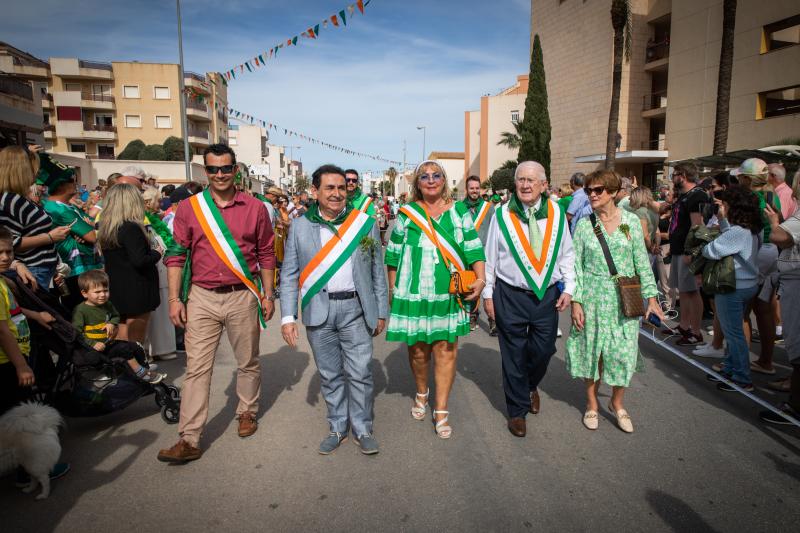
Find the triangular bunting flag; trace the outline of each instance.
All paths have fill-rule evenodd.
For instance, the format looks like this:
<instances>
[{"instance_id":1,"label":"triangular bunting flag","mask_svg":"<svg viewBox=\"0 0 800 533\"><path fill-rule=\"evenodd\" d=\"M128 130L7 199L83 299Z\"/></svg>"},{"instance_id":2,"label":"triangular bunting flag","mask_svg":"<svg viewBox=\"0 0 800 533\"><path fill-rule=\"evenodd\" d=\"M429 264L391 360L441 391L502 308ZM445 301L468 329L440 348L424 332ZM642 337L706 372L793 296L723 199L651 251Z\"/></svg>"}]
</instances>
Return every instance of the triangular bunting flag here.
<instances>
[{"instance_id":1,"label":"triangular bunting flag","mask_svg":"<svg viewBox=\"0 0 800 533\"><path fill-rule=\"evenodd\" d=\"M318 24L314 26L314 37L318 36L319 34L319 29L320 25Z\"/></svg>"},{"instance_id":2,"label":"triangular bunting flag","mask_svg":"<svg viewBox=\"0 0 800 533\"><path fill-rule=\"evenodd\" d=\"M341 10L339 13L339 17L340 17L342 22L345 27L346 25L346 19L345 10Z\"/></svg>"},{"instance_id":3,"label":"triangular bunting flag","mask_svg":"<svg viewBox=\"0 0 800 533\"><path fill-rule=\"evenodd\" d=\"M296 46L296 45L298 38L296 35L291 41L292 44Z\"/></svg>"},{"instance_id":4,"label":"triangular bunting flag","mask_svg":"<svg viewBox=\"0 0 800 533\"><path fill-rule=\"evenodd\" d=\"M363 0L358 0L357 2L357 6L359 10L363 15L364 12L364 4Z\"/></svg>"},{"instance_id":5,"label":"triangular bunting flag","mask_svg":"<svg viewBox=\"0 0 800 533\"><path fill-rule=\"evenodd\" d=\"M337 15L336 16L335 14L331 16L330 19L334 26L337 27L339 26Z\"/></svg>"},{"instance_id":6,"label":"triangular bunting flag","mask_svg":"<svg viewBox=\"0 0 800 533\"><path fill-rule=\"evenodd\" d=\"M352 14L353 16L355 9L355 5L353 4L351 4L347 6L348 15L349 14L352 18Z\"/></svg>"}]
</instances>

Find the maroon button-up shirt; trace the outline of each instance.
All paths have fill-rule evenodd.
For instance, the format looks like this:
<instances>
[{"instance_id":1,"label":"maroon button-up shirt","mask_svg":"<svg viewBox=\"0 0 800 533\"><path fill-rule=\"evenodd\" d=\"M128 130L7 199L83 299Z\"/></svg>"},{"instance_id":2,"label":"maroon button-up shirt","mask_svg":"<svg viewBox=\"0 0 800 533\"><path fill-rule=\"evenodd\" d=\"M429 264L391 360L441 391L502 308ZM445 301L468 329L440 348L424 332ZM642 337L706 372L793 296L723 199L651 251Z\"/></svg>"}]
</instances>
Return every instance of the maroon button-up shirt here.
<instances>
[{"instance_id":1,"label":"maroon button-up shirt","mask_svg":"<svg viewBox=\"0 0 800 533\"><path fill-rule=\"evenodd\" d=\"M253 275L257 276L260 269L274 270L276 263L274 252L274 234L267 212L262 202L241 192L237 192L232 202L224 207L217 206L229 230L240 249ZM242 283L240 279L222 262L206 237L188 200L179 204L173 223L173 236L175 241L182 246L191 250L192 274L192 283L207 289ZM164 263L169 267L182 267L186 259L185 255L178 255L165 258Z\"/></svg>"}]
</instances>

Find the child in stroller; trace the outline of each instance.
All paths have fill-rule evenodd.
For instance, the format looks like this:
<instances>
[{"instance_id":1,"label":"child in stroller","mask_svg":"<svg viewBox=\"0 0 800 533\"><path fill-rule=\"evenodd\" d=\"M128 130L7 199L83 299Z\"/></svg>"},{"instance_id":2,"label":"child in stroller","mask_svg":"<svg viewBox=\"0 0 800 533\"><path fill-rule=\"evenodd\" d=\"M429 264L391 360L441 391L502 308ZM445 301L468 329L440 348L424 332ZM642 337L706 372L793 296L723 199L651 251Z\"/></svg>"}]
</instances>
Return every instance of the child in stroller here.
<instances>
[{"instance_id":1,"label":"child in stroller","mask_svg":"<svg viewBox=\"0 0 800 533\"><path fill-rule=\"evenodd\" d=\"M96 351L105 353L112 358L124 358L135 377L147 383L154 384L160 383L166 376L166 374L155 372L153 366L147 364L144 349L138 343L115 339L120 316L113 304L109 300L109 278L105 272L98 270L91 270L81 274L78 279L79 288L85 301L77 306L73 312L72 323L78 330L86 343Z\"/></svg>"}]
</instances>

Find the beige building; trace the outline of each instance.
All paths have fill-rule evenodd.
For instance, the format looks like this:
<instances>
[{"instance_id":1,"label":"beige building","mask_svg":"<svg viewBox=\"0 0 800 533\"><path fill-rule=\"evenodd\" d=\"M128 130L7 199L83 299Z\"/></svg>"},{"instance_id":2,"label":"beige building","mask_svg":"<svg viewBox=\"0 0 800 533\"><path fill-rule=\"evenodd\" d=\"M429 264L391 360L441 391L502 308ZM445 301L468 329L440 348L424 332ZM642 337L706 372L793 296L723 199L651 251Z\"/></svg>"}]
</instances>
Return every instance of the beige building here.
<instances>
[{"instance_id":1,"label":"beige building","mask_svg":"<svg viewBox=\"0 0 800 533\"><path fill-rule=\"evenodd\" d=\"M528 75L518 75L516 84L495 95L482 96L479 110L465 112L465 146L463 171L458 173L458 181L470 175L477 175L485 182L495 170L508 160L517 160L517 152L503 145L498 145L503 132L515 132L514 123L520 121L524 115L524 107L528 86Z\"/></svg>"},{"instance_id":2,"label":"beige building","mask_svg":"<svg viewBox=\"0 0 800 533\"><path fill-rule=\"evenodd\" d=\"M463 196L463 191L465 175L465 156L464 152L440 152L434 151L429 154L427 159L437 161L441 165L447 176L448 181L447 185L451 190L458 188L459 192L459 198Z\"/></svg>"},{"instance_id":3,"label":"beige building","mask_svg":"<svg viewBox=\"0 0 800 533\"><path fill-rule=\"evenodd\" d=\"M0 71L10 74L19 80L31 83L43 109L44 141L47 150L57 153L72 154L90 158L111 159L117 156L131 140L140 139L146 144L160 144L170 136L181 137L180 88L179 66L175 64L128 62L101 63L73 58L51 58L47 62L40 60L32 61L28 55L8 45L0 44ZM227 88L217 73L202 75L184 72L184 82L189 95L186 99L188 139L193 154L200 154L210 143L227 141Z\"/></svg>"},{"instance_id":4,"label":"beige building","mask_svg":"<svg viewBox=\"0 0 800 533\"><path fill-rule=\"evenodd\" d=\"M709 155L712 151L722 24L722 0L631 0L633 15L632 55L623 67L618 144L616 168L625 175L636 175L651 185L664 174L666 162ZM609 2L556 1L532 0L531 32L541 37L546 75L552 131L551 152L551 178L555 184L564 183L574 171L590 171L603 165L611 94L613 33L610 21ZM738 0L727 151L765 147L800 133L800 5L796 0Z\"/></svg>"},{"instance_id":5,"label":"beige building","mask_svg":"<svg viewBox=\"0 0 800 533\"><path fill-rule=\"evenodd\" d=\"M293 167L302 169L302 164L298 162L291 162L285 154L285 147L274 145L268 143L269 135L267 131L259 126L247 124L229 124L227 132L228 142L237 154L237 160L247 164L255 184L253 188L265 190L272 185L288 188L293 181Z\"/></svg>"},{"instance_id":6,"label":"beige building","mask_svg":"<svg viewBox=\"0 0 800 533\"><path fill-rule=\"evenodd\" d=\"M25 52L0 42L0 136L7 142L13 144L44 144L43 127L42 90L46 91L47 63ZM29 77L21 79L13 74L15 69L28 73ZM5 55L4 50L12 50L14 55Z\"/></svg>"}]
</instances>

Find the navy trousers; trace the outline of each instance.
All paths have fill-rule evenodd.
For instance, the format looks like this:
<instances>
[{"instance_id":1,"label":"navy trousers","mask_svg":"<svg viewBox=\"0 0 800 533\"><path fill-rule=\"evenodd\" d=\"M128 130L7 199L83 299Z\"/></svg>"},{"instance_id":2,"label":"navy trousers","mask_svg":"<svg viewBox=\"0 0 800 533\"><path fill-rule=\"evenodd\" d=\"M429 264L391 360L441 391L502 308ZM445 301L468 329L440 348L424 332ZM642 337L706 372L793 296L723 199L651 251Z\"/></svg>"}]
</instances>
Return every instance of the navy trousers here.
<instances>
[{"instance_id":1,"label":"navy trousers","mask_svg":"<svg viewBox=\"0 0 800 533\"><path fill-rule=\"evenodd\" d=\"M502 363L503 382L508 414L510 418L525 418L530 408L530 393L536 389L545 375L550 359L556 351L556 339L558 323L558 314L556 308L559 292L554 284L548 289L541 300L531 292L517 289L498 279L493 294L493 299Z\"/></svg>"}]
</instances>

